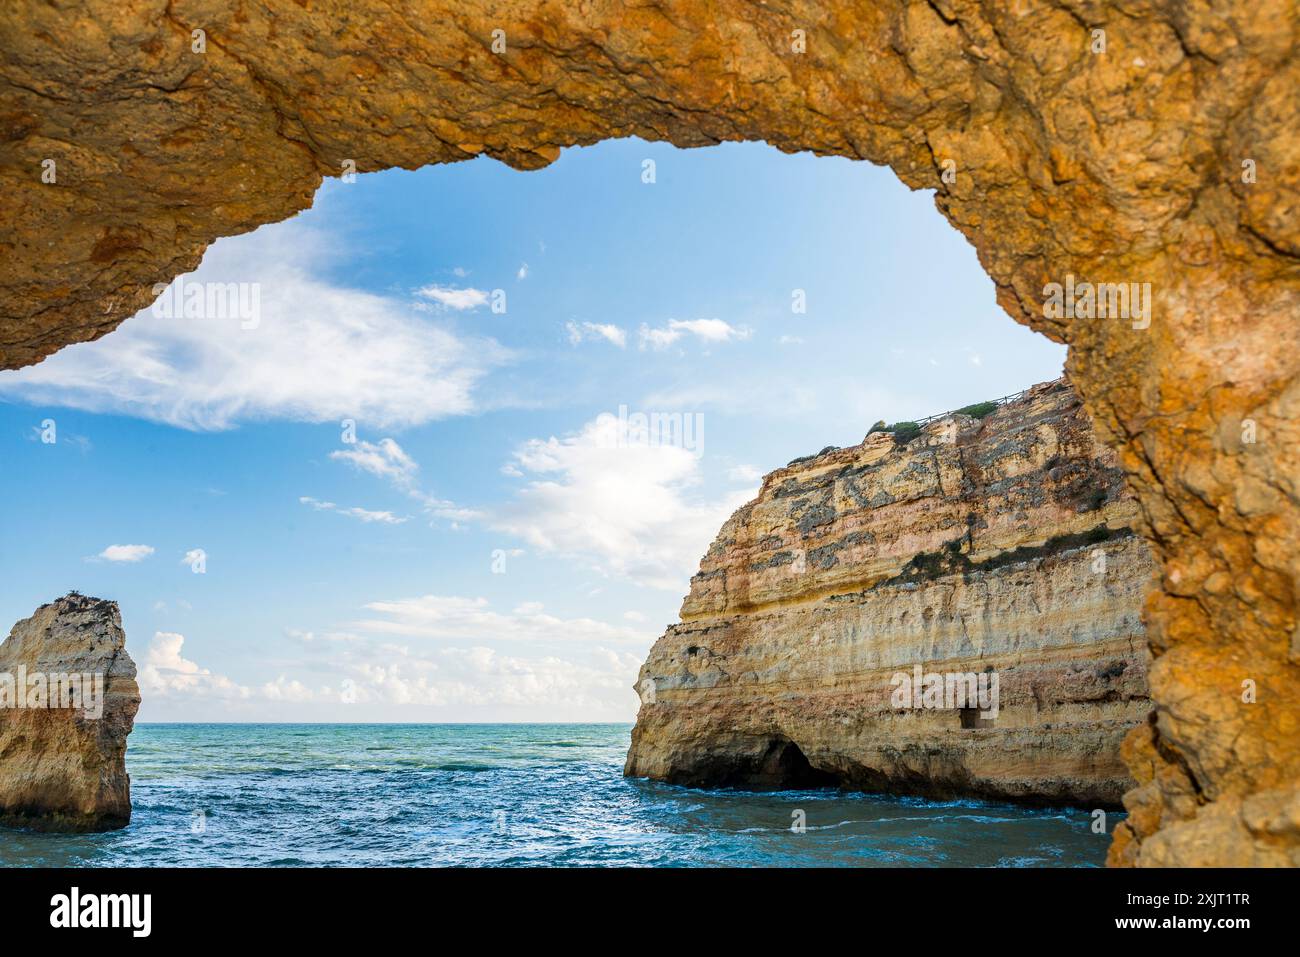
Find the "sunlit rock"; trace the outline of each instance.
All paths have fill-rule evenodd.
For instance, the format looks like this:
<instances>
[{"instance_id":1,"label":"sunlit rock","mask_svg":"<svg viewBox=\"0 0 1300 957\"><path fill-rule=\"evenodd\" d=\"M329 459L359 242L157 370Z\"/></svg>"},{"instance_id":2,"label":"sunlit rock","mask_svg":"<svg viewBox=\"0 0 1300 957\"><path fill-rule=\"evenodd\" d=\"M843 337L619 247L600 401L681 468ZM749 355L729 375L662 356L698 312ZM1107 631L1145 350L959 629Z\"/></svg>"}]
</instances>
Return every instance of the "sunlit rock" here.
<instances>
[{"instance_id":1,"label":"sunlit rock","mask_svg":"<svg viewBox=\"0 0 1300 957\"><path fill-rule=\"evenodd\" d=\"M1132 531L1136 508L1111 451L1098 443L1075 393L1060 381L1039 386L981 418L957 414L912 430L872 433L861 445L807 457L767 476L758 497L727 521L694 577L678 623L654 646L638 678L643 700L626 766L627 774L698 786L802 787L831 785L939 798L975 797L1114 809L1133 782L1120 756L1123 736L1148 718L1147 651L1139 610L1154 567L1146 544Z\"/></svg>"},{"instance_id":2,"label":"sunlit rock","mask_svg":"<svg viewBox=\"0 0 1300 957\"><path fill-rule=\"evenodd\" d=\"M99 831L125 827L131 819L130 783L125 766L126 745L141 699L135 679L136 667L126 650L118 605L73 593L39 608L31 617L18 622L0 649L0 824L52 831Z\"/></svg>"}]
</instances>

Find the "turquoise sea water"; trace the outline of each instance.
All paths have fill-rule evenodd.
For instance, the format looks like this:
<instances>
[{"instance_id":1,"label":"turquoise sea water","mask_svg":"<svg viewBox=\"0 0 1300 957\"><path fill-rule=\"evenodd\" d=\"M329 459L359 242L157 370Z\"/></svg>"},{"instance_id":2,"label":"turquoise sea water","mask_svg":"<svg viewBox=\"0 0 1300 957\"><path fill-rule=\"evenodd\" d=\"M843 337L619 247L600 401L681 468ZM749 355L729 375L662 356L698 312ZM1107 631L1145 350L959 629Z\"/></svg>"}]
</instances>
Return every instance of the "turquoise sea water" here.
<instances>
[{"instance_id":1,"label":"turquoise sea water","mask_svg":"<svg viewBox=\"0 0 1300 957\"><path fill-rule=\"evenodd\" d=\"M130 827L101 835L52 835L0 829L0 865L7 866L451 866L1094 866L1102 864L1110 837L1092 834L1086 810L1036 810L974 802L934 802L827 791L762 793L694 790L622 778L630 725L139 725L131 735L128 753L134 812ZM806 833L791 832L798 810L806 814Z\"/></svg>"}]
</instances>

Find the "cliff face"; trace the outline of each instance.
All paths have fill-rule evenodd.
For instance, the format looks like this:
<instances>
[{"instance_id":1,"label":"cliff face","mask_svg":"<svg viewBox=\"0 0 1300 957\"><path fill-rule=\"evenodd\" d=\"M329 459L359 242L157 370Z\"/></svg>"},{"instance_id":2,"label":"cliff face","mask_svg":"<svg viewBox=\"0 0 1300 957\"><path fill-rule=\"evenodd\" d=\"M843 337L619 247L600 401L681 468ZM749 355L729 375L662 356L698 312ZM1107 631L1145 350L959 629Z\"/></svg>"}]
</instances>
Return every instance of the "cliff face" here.
<instances>
[{"instance_id":1,"label":"cliff face","mask_svg":"<svg viewBox=\"0 0 1300 957\"><path fill-rule=\"evenodd\" d=\"M825 784L942 797L959 795L1114 808L1132 782L1119 754L1122 739L1150 710L1146 684L1147 656L1139 609L1154 569L1148 548L1132 530L1136 509L1111 452L1099 445L1077 397L1063 380L1039 386L981 420L962 415L930 425L904 446L888 432L871 433L861 445L800 460L765 477L759 497L729 518L702 562L676 624L654 645L637 681L643 699L624 773L685 784L796 787ZM929 675L983 675L984 697L962 703L954 696L920 700Z\"/></svg>"},{"instance_id":2,"label":"cliff face","mask_svg":"<svg viewBox=\"0 0 1300 957\"><path fill-rule=\"evenodd\" d=\"M0 824L55 831L101 831L127 826L131 813L129 781L125 766L126 742L141 700L135 677L137 668L125 649L119 609L115 603L72 594L39 608L32 617L18 622L0 649Z\"/></svg>"}]
</instances>

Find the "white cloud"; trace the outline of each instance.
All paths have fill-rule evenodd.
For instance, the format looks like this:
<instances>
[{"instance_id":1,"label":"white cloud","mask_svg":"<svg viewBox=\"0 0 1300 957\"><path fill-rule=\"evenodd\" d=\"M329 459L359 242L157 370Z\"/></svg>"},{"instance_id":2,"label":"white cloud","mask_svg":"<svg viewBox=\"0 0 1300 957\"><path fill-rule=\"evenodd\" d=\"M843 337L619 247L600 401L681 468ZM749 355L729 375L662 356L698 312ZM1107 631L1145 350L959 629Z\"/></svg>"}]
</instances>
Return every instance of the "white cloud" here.
<instances>
[{"instance_id":1,"label":"white cloud","mask_svg":"<svg viewBox=\"0 0 1300 957\"><path fill-rule=\"evenodd\" d=\"M763 477L763 472L759 469L751 465L744 464L740 464L729 469L727 475L730 480L738 482L742 482L751 484L759 482Z\"/></svg>"},{"instance_id":2,"label":"white cloud","mask_svg":"<svg viewBox=\"0 0 1300 957\"><path fill-rule=\"evenodd\" d=\"M470 521L480 517L479 512L436 497L421 488L418 479L419 466L393 438L385 438L376 443L361 441L348 448L331 452L329 458L347 463L361 470L385 479L416 501L431 515L451 521L454 529L461 522Z\"/></svg>"},{"instance_id":3,"label":"white cloud","mask_svg":"<svg viewBox=\"0 0 1300 957\"><path fill-rule=\"evenodd\" d=\"M477 712L490 719L514 718L533 720L628 720L635 712L637 699L632 687L640 664L641 654L600 648L574 655L524 656L480 645L444 648L421 653L404 646L384 645L364 655L351 654L343 664L357 709L380 708L383 714L394 715L395 709L457 709L456 713ZM335 711L346 719L346 711Z\"/></svg>"},{"instance_id":4,"label":"white cloud","mask_svg":"<svg viewBox=\"0 0 1300 957\"><path fill-rule=\"evenodd\" d=\"M529 274L529 267L526 262L521 264L517 272L516 278L521 281L527 278Z\"/></svg>"},{"instance_id":5,"label":"white cloud","mask_svg":"<svg viewBox=\"0 0 1300 957\"><path fill-rule=\"evenodd\" d=\"M669 329L653 329L642 323L639 332L640 348L644 349L648 346L657 350L666 348L681 338L682 332Z\"/></svg>"},{"instance_id":6,"label":"white cloud","mask_svg":"<svg viewBox=\"0 0 1300 957\"><path fill-rule=\"evenodd\" d=\"M361 440L349 448L330 452L331 459L345 462L361 470L388 480L401 489L408 490L414 487L419 466L393 438L385 438L376 443Z\"/></svg>"},{"instance_id":7,"label":"white cloud","mask_svg":"<svg viewBox=\"0 0 1300 957\"><path fill-rule=\"evenodd\" d=\"M153 710L166 710L189 697L211 702L216 720L237 716L245 720L458 720L630 720L639 702L632 688L640 663L655 636L647 631L585 618L564 618L547 613L539 602L524 601L509 612L497 612L482 597L430 596L374 602L366 606L371 618L350 624L349 630L323 633L286 629L297 656L276 662L275 678L247 688L207 671L181 655L183 636L159 632L145 657L140 680Z\"/></svg>"},{"instance_id":8,"label":"white cloud","mask_svg":"<svg viewBox=\"0 0 1300 957\"><path fill-rule=\"evenodd\" d=\"M201 549L191 549L186 551L179 563L185 565L192 565L206 558L205 552Z\"/></svg>"},{"instance_id":9,"label":"white cloud","mask_svg":"<svg viewBox=\"0 0 1300 957\"><path fill-rule=\"evenodd\" d=\"M318 511L332 511L355 518L367 523L376 522L387 524L400 524L406 522L407 518L395 516L391 511L382 511L370 510L358 507L342 507L332 502L319 500L309 496L303 496L299 498L300 503L307 505Z\"/></svg>"},{"instance_id":10,"label":"white cloud","mask_svg":"<svg viewBox=\"0 0 1300 957\"><path fill-rule=\"evenodd\" d=\"M308 644L319 641L330 642L352 642L364 640L359 636L351 633L334 631L318 634L312 631L306 631L298 629L285 629L285 634L288 638Z\"/></svg>"},{"instance_id":11,"label":"white cloud","mask_svg":"<svg viewBox=\"0 0 1300 957\"><path fill-rule=\"evenodd\" d=\"M583 618L564 618L547 613L541 603L525 600L510 612L498 612L483 598L428 595L422 597L373 602L365 606L374 616L348 627L376 637L324 649L334 670L346 682L357 712L400 717L393 707L424 709L455 708L460 715L468 708L489 719L510 717L533 720L627 720L636 711L637 699L632 687L642 659L656 636L644 630ZM494 645L509 644L508 651Z\"/></svg>"},{"instance_id":12,"label":"white cloud","mask_svg":"<svg viewBox=\"0 0 1300 957\"><path fill-rule=\"evenodd\" d=\"M600 324L584 321L580 323L569 320L565 325L570 343L576 345L589 340L602 339L620 348L626 347L627 338L625 330L613 324Z\"/></svg>"},{"instance_id":13,"label":"white cloud","mask_svg":"<svg viewBox=\"0 0 1300 957\"><path fill-rule=\"evenodd\" d=\"M260 690L261 696L270 701L300 703L316 700L318 694L310 689L299 681L287 679L284 675L279 675L275 681L263 684Z\"/></svg>"},{"instance_id":14,"label":"white cloud","mask_svg":"<svg viewBox=\"0 0 1300 957\"><path fill-rule=\"evenodd\" d=\"M235 698L248 698L251 693L249 689L238 685L227 677L214 673L183 657L182 650L185 639L182 634L158 631L147 649L138 673L138 683L145 696L169 697L173 696Z\"/></svg>"},{"instance_id":15,"label":"white cloud","mask_svg":"<svg viewBox=\"0 0 1300 957\"><path fill-rule=\"evenodd\" d=\"M789 335L781 335L778 339L778 345L799 345L803 344L805 340L802 337Z\"/></svg>"},{"instance_id":16,"label":"white cloud","mask_svg":"<svg viewBox=\"0 0 1300 957\"><path fill-rule=\"evenodd\" d=\"M476 309L488 303L488 295L486 291L470 287L462 288L433 284L417 290L417 295L430 300L444 308L459 311Z\"/></svg>"},{"instance_id":17,"label":"white cloud","mask_svg":"<svg viewBox=\"0 0 1300 957\"><path fill-rule=\"evenodd\" d=\"M683 591L712 539L731 512L749 498L747 493L732 493L710 502L690 494L700 480L698 455L686 448L629 441L626 423L609 414L587 423L579 433L560 439L532 440L514 452L514 466L531 479L511 503L493 511L487 519L494 528L519 536L539 550L577 558L601 570L651 587Z\"/></svg>"},{"instance_id":18,"label":"white cloud","mask_svg":"<svg viewBox=\"0 0 1300 957\"><path fill-rule=\"evenodd\" d=\"M670 328L683 330L706 341L715 342L723 342L735 339L748 339L751 333L748 328L740 327L734 327L722 320L714 318L683 321L672 320L669 324Z\"/></svg>"},{"instance_id":19,"label":"white cloud","mask_svg":"<svg viewBox=\"0 0 1300 957\"><path fill-rule=\"evenodd\" d=\"M111 562L130 563L138 562L153 554L155 550L152 546L137 544L118 545L114 544L105 548L97 557L102 560Z\"/></svg>"},{"instance_id":20,"label":"white cloud","mask_svg":"<svg viewBox=\"0 0 1300 957\"><path fill-rule=\"evenodd\" d=\"M161 715L204 713L206 720L462 720L467 714L481 720L630 720L639 702L632 688L641 661L655 636L641 629L584 618L564 618L547 613L541 603L524 601L508 613L495 611L485 599L432 595L370 603L364 607L371 617L335 631L284 630L296 654L275 662L274 679L246 687L183 656L183 635L158 631L142 658L138 679L153 721Z\"/></svg>"},{"instance_id":21,"label":"white cloud","mask_svg":"<svg viewBox=\"0 0 1300 957\"><path fill-rule=\"evenodd\" d=\"M0 373L0 394L39 404L125 414L195 430L227 430L244 421L285 420L320 422L352 417L383 427L403 427L476 410L473 389L489 370L505 361L508 353L492 340L463 339L422 316L410 303L337 285L319 272L338 254L339 242L295 223L269 225L251 234L216 241L197 271L180 279L179 290L197 283L244 283L259 291L256 323L239 319L162 317L147 308L98 341L70 346L33 367Z\"/></svg>"},{"instance_id":22,"label":"white cloud","mask_svg":"<svg viewBox=\"0 0 1300 957\"><path fill-rule=\"evenodd\" d=\"M729 341L749 339L752 331L746 327L735 327L723 320L722 319L670 320L665 327L653 328L643 323L639 330L640 348L664 349L673 344L686 335L692 335L707 343L721 343Z\"/></svg>"},{"instance_id":23,"label":"white cloud","mask_svg":"<svg viewBox=\"0 0 1300 957\"><path fill-rule=\"evenodd\" d=\"M485 598L427 595L419 598L372 602L365 606L367 610L383 616L354 622L349 627L365 632L466 642L502 641L519 641L541 643L597 641L607 643L631 643L647 646L652 636L633 628L613 625L589 618L565 619L545 613L543 604L536 602L523 602L508 614L493 611Z\"/></svg>"}]
</instances>

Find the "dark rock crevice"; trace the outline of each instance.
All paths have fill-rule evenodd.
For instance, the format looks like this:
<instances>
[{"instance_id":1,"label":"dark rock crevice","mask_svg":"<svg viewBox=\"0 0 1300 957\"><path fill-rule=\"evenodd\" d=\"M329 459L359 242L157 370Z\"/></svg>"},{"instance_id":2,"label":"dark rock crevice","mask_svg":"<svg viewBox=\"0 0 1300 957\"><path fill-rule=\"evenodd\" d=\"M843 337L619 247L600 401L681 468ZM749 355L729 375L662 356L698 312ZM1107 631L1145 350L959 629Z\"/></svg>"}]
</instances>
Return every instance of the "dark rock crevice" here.
<instances>
[{"instance_id":1,"label":"dark rock crevice","mask_svg":"<svg viewBox=\"0 0 1300 957\"><path fill-rule=\"evenodd\" d=\"M712 751L685 761L664 778L666 782L683 786L751 790L807 790L838 787L843 783L840 775L814 767L797 744L784 734L775 733L766 738L746 739L743 749L724 752Z\"/></svg>"}]
</instances>

